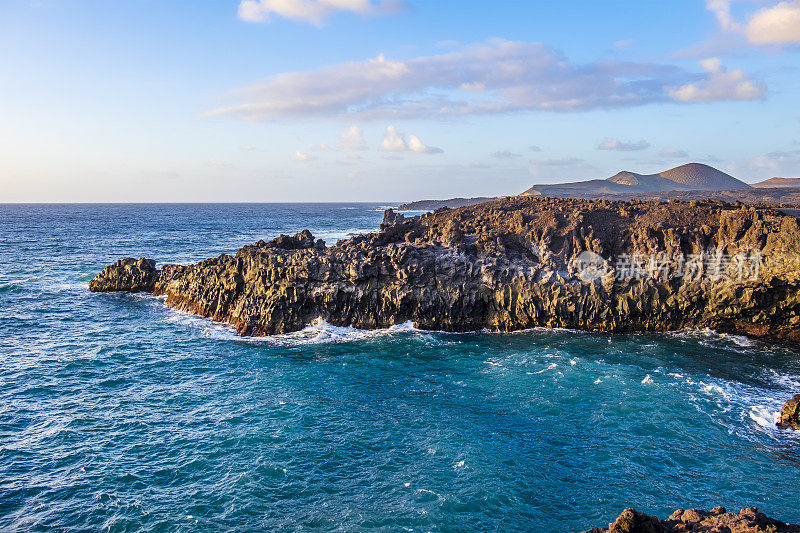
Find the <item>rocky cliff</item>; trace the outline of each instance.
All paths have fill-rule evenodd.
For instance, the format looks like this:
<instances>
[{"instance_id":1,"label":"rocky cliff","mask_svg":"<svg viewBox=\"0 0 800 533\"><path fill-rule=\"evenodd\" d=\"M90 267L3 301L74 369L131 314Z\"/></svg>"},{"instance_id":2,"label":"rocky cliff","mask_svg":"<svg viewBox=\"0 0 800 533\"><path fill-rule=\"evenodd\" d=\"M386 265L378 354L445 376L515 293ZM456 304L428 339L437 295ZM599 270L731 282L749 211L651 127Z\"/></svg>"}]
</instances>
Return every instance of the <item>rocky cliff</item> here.
<instances>
[{"instance_id":1,"label":"rocky cliff","mask_svg":"<svg viewBox=\"0 0 800 533\"><path fill-rule=\"evenodd\" d=\"M169 306L233 324L242 335L266 335L299 330L318 317L336 325L350 325L360 328L381 328L411 320L421 329L456 331L488 329L506 331L537 327L558 327L600 331L663 331L706 327L727 332L800 339L800 229L796 218L775 210L720 202L632 202L514 197L407 219L389 210L379 232L356 236L329 247L306 231L243 247L234 256L224 255L187 266L166 264L158 271L150 260L125 259L106 268L90 282L91 291L146 291L165 296Z\"/></svg>"}]
</instances>

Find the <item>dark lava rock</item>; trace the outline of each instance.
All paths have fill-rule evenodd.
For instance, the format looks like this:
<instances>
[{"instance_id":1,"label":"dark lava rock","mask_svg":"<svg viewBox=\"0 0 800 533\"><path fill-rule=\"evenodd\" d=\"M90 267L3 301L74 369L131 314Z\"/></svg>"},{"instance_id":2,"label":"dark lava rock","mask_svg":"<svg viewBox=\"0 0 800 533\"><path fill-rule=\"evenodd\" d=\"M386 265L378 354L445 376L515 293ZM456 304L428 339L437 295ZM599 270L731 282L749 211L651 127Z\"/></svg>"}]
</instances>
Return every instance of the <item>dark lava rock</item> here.
<instances>
[{"instance_id":1,"label":"dark lava rock","mask_svg":"<svg viewBox=\"0 0 800 533\"><path fill-rule=\"evenodd\" d=\"M718 202L630 202L516 197L409 218L387 209L380 232L354 236L327 248L308 231L242 247L234 256L224 255L191 265L166 265L158 272L151 263L128 259L105 268L90 285L92 291L148 291L167 296L167 305L233 324L242 335L267 335L299 330L319 317L334 325L373 329L410 321L422 329L457 331L491 330L508 331L538 327L557 327L598 331L673 331L688 328L710 328L721 332L800 339L800 229L797 218L773 209ZM673 268L649 270L646 265L653 258L667 259ZM643 262L639 275L629 275L633 258ZM751 263L731 260L738 257L759 258L754 272ZM588 256L594 275L584 275ZM681 258L695 261L693 267L678 262ZM720 272L718 258L727 259Z\"/></svg>"},{"instance_id":2,"label":"dark lava rock","mask_svg":"<svg viewBox=\"0 0 800 533\"><path fill-rule=\"evenodd\" d=\"M314 238L310 231L306 229L296 235L292 236L282 234L268 242L260 241L256 245L266 248L275 248L285 250L300 250L315 247L316 243ZM322 243L322 247L324 247L324 241L319 241Z\"/></svg>"},{"instance_id":3,"label":"dark lava rock","mask_svg":"<svg viewBox=\"0 0 800 533\"><path fill-rule=\"evenodd\" d=\"M387 228L398 224L402 224L405 220L405 216L401 213L397 213L391 208L384 211L383 218L380 227L382 231Z\"/></svg>"},{"instance_id":4,"label":"dark lava rock","mask_svg":"<svg viewBox=\"0 0 800 533\"><path fill-rule=\"evenodd\" d=\"M800 525L788 524L772 519L761 513L755 507L743 509L738 513L728 513L724 507L719 506L710 511L677 509L668 519L663 520L640 513L631 508L625 509L619 516L616 521L610 524L608 528L593 528L583 533L687 533L692 532L715 533L800 533Z\"/></svg>"},{"instance_id":5,"label":"dark lava rock","mask_svg":"<svg viewBox=\"0 0 800 533\"><path fill-rule=\"evenodd\" d=\"M117 291L140 292L153 292L155 284L159 277L159 273L156 269L154 260L142 258L138 259L132 258L127 258L118 261L106 268L89 282L89 289L94 292L110 292Z\"/></svg>"},{"instance_id":6,"label":"dark lava rock","mask_svg":"<svg viewBox=\"0 0 800 533\"><path fill-rule=\"evenodd\" d=\"M787 429L800 430L800 394L796 395L785 403L782 409L780 422L777 424L780 429Z\"/></svg>"}]
</instances>

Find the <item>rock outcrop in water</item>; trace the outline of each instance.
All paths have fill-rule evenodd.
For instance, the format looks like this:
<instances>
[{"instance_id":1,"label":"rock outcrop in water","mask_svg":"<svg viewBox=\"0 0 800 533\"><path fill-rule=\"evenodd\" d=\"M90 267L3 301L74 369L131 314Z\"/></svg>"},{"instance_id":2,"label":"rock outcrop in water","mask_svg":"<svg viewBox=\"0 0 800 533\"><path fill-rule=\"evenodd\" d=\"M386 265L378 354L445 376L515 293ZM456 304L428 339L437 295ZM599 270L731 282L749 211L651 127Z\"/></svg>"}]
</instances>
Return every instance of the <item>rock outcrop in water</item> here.
<instances>
[{"instance_id":1,"label":"rock outcrop in water","mask_svg":"<svg viewBox=\"0 0 800 533\"><path fill-rule=\"evenodd\" d=\"M240 248L235 256L223 255L191 265L165 265L157 271L151 261L127 259L109 266L90 283L91 291L146 291L167 296L167 305L232 324L242 335L266 335L299 330L319 317L334 325L379 329L411 320L421 329L456 331L488 329L506 331L537 327L558 327L610 332L679 330L686 328L704 328L760 336L800 338L800 229L796 218L772 209L719 202L633 202L516 197L406 219L388 210L380 232L356 236L328 248L307 231Z\"/></svg>"},{"instance_id":2,"label":"rock outcrop in water","mask_svg":"<svg viewBox=\"0 0 800 533\"><path fill-rule=\"evenodd\" d=\"M782 429L787 429L800 430L800 395L799 393L785 403L781 411L780 420L777 425Z\"/></svg>"},{"instance_id":3,"label":"rock outcrop in water","mask_svg":"<svg viewBox=\"0 0 800 533\"><path fill-rule=\"evenodd\" d=\"M118 261L107 267L90 282L90 290L95 291L109 292L116 291L141 292L153 292L161 274L155 267L155 260L143 258L137 259L127 258Z\"/></svg>"},{"instance_id":4,"label":"rock outcrop in water","mask_svg":"<svg viewBox=\"0 0 800 533\"><path fill-rule=\"evenodd\" d=\"M755 507L743 509L738 513L726 512L726 508L719 506L710 511L677 509L667 520L660 520L630 508L625 509L614 522L609 524L609 528L593 528L583 533L687 533L692 532L715 533L800 533L800 526L785 523L772 519L761 513Z\"/></svg>"}]
</instances>

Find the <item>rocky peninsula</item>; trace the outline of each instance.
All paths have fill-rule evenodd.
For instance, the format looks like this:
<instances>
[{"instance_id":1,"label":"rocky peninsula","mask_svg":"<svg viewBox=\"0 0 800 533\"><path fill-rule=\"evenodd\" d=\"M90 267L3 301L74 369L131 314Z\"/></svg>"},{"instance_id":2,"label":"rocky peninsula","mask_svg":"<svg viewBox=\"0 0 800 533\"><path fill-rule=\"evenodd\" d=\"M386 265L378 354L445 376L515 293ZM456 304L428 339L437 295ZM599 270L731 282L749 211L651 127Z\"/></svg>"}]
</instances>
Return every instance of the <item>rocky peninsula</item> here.
<instances>
[{"instance_id":1,"label":"rocky peninsula","mask_svg":"<svg viewBox=\"0 0 800 533\"><path fill-rule=\"evenodd\" d=\"M714 508L710 511L678 509L664 521L629 508L625 509L614 522L609 524L608 528L593 528L583 533L687 533L692 532L715 533L800 533L800 526L793 524L787 524L768 517L759 511L755 507L743 509L738 513L728 511L722 506Z\"/></svg>"},{"instance_id":2,"label":"rocky peninsula","mask_svg":"<svg viewBox=\"0 0 800 533\"><path fill-rule=\"evenodd\" d=\"M234 255L223 255L191 265L164 264L159 270L153 260L125 258L107 267L90 282L92 292L143 291L166 296L166 305L234 325L240 334L262 336L299 330L319 317L334 325L371 329L412 321L420 329L452 331L492 330L511 331L544 326L610 332L681 330L687 328L711 328L721 332L800 339L800 229L798 219L775 209L709 200L686 202L623 201L514 197L407 218L388 209L378 232L355 236L330 247L307 231L245 246Z\"/></svg>"}]
</instances>

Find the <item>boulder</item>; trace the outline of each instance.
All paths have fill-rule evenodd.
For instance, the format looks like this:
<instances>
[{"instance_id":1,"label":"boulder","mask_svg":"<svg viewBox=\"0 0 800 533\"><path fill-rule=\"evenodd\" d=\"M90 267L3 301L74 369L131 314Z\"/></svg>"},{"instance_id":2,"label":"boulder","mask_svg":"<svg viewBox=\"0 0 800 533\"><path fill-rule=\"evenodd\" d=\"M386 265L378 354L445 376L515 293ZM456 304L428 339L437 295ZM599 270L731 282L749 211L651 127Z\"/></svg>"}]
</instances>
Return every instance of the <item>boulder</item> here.
<instances>
[{"instance_id":1,"label":"boulder","mask_svg":"<svg viewBox=\"0 0 800 533\"><path fill-rule=\"evenodd\" d=\"M799 393L785 403L782 409L780 420L777 425L780 429L787 429L800 430L800 395Z\"/></svg>"},{"instance_id":2,"label":"boulder","mask_svg":"<svg viewBox=\"0 0 800 533\"><path fill-rule=\"evenodd\" d=\"M384 211L383 219L380 226L382 230L397 224L401 224L405 221L405 216L401 213L397 213L391 208Z\"/></svg>"},{"instance_id":3,"label":"boulder","mask_svg":"<svg viewBox=\"0 0 800 533\"><path fill-rule=\"evenodd\" d=\"M92 292L111 292L115 291L142 292L153 292L155 284L159 277L159 273L155 266L155 260L143 258L137 259L130 257L118 261L110 265L89 282L89 287Z\"/></svg>"}]
</instances>

